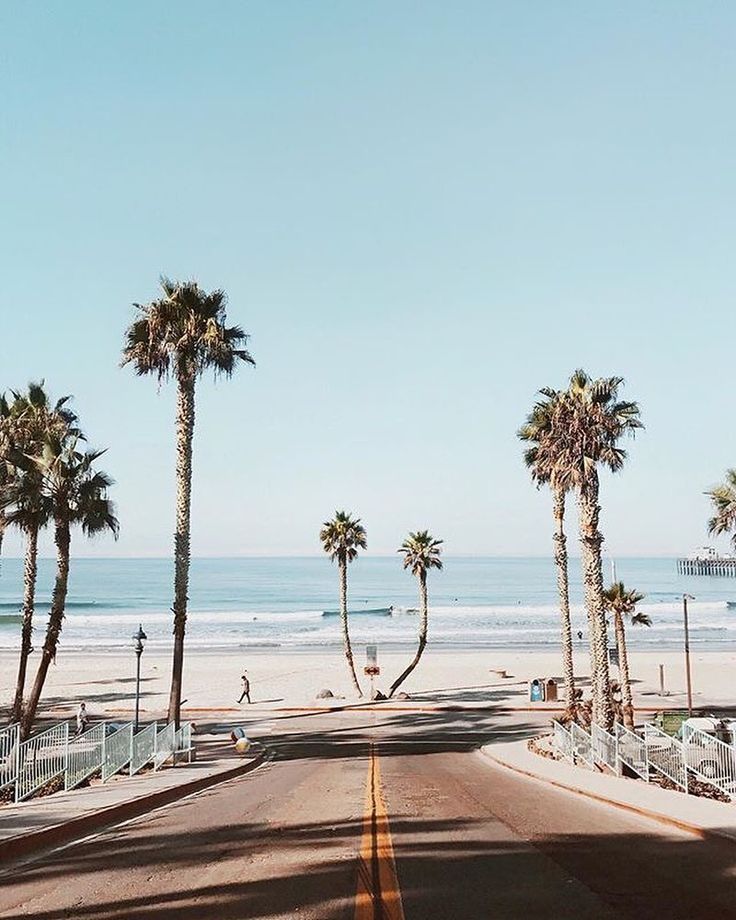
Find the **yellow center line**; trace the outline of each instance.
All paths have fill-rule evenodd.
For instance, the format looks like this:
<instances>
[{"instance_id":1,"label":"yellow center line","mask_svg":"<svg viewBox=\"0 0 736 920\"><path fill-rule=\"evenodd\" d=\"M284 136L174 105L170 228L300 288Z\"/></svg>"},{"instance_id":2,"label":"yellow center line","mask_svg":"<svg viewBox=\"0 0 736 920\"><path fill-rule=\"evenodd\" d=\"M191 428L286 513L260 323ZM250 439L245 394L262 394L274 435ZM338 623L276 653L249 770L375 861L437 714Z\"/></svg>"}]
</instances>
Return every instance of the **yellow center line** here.
<instances>
[{"instance_id":1,"label":"yellow center line","mask_svg":"<svg viewBox=\"0 0 736 920\"><path fill-rule=\"evenodd\" d=\"M358 876L354 920L405 920L397 874L388 818L381 790L379 759L371 743L366 791L366 799L360 853L358 863Z\"/></svg>"}]
</instances>

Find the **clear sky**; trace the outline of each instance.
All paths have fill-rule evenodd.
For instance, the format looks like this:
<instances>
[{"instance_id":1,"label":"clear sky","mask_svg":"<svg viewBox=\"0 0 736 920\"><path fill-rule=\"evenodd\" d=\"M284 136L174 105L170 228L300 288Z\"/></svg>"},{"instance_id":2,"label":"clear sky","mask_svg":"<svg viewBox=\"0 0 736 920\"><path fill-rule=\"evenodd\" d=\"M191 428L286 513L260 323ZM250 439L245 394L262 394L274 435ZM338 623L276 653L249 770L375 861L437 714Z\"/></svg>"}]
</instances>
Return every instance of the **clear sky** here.
<instances>
[{"instance_id":1,"label":"clear sky","mask_svg":"<svg viewBox=\"0 0 736 920\"><path fill-rule=\"evenodd\" d=\"M201 556L316 552L319 523L339 506L363 516L374 552L392 552L408 529L427 526L446 539L448 553L543 554L550 552L550 501L529 484L515 434L540 385L562 386L574 367L627 378L626 395L640 400L647 429L632 445L630 467L602 485L607 548L616 555L689 552L706 542L707 489L736 461L733 378L736 287L736 118L736 6L720 2L345 2L44 2L0 4L0 388L44 376L54 394L71 393L93 444L110 448L104 465L116 479L122 538L75 546L81 554L164 555L173 529L173 392L117 366L131 302L152 299L161 272L228 291L230 319L246 327L258 365L229 382L201 384L196 438L193 551Z\"/></svg>"}]
</instances>

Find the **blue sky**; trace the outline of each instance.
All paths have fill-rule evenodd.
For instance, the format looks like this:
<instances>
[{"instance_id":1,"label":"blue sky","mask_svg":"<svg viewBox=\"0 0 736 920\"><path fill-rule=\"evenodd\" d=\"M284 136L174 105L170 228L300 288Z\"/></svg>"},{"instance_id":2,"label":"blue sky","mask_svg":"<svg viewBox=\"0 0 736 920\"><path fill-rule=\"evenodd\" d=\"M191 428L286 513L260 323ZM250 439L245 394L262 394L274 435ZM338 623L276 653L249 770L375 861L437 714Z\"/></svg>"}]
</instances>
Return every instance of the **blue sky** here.
<instances>
[{"instance_id":1,"label":"blue sky","mask_svg":"<svg viewBox=\"0 0 736 920\"><path fill-rule=\"evenodd\" d=\"M736 459L732 387L736 234L735 9L723 3L308 2L3 4L0 8L0 252L0 388L44 376L55 394L72 392L93 444L109 447L104 466L115 476L122 530L120 542L76 543L80 554L166 555L173 526L173 393L117 367L131 302L154 298L158 276L191 277L229 292L229 316L248 330L258 366L227 382L201 385L196 440L193 551L201 556L315 552L318 524L338 506L363 516L372 552L392 552L409 528L428 526L456 553L543 554L550 551L550 502L529 483L514 433L541 385L562 385L575 366L627 378L626 395L640 400L647 429L632 446L629 468L603 483L604 526L609 550L616 555L688 552L705 542L706 490Z\"/></svg>"}]
</instances>

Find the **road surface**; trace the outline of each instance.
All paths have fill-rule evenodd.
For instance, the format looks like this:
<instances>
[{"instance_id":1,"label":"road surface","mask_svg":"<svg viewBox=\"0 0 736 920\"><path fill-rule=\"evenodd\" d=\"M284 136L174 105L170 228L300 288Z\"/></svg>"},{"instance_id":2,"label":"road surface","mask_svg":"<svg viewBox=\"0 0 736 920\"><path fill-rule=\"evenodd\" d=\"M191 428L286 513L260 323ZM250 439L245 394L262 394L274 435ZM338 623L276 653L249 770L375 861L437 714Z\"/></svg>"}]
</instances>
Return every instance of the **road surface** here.
<instances>
[{"instance_id":1,"label":"road surface","mask_svg":"<svg viewBox=\"0 0 736 920\"><path fill-rule=\"evenodd\" d=\"M706 841L527 779L495 766L476 750L481 741L520 737L534 729L527 715L361 709L327 714L271 715L251 727L272 745L274 758L255 772L21 867L6 870L0 878L0 917L9 918L100 920L244 920L248 918L333 920L484 920L490 918L574 918L580 920L736 917L736 845Z\"/></svg>"}]
</instances>

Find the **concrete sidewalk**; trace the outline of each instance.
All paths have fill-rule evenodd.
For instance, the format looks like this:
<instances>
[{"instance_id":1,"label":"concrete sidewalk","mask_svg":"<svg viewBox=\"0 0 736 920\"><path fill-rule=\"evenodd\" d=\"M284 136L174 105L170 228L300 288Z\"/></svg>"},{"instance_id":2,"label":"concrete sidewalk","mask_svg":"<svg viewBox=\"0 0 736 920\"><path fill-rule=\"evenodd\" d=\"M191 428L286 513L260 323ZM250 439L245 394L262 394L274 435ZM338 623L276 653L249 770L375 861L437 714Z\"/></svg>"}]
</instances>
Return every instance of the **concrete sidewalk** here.
<instances>
[{"instance_id":1,"label":"concrete sidewalk","mask_svg":"<svg viewBox=\"0 0 736 920\"><path fill-rule=\"evenodd\" d=\"M656 785L639 780L620 777L541 756L529 750L526 741L484 745L482 753L494 762L517 772L570 791L690 832L702 837L714 836L736 842L736 803L725 803L664 789Z\"/></svg>"},{"instance_id":2,"label":"concrete sidewalk","mask_svg":"<svg viewBox=\"0 0 736 920\"><path fill-rule=\"evenodd\" d=\"M120 773L104 784L95 779L89 787L54 794L20 803L0 806L0 863L23 858L43 850L69 842L138 816L221 782L245 774L256 768L265 759L265 751L257 747L254 755L244 757L237 754L232 745L221 736L199 736L194 740L199 759L190 763L180 762L174 767L169 763L156 772L150 771L131 777Z\"/></svg>"}]
</instances>

